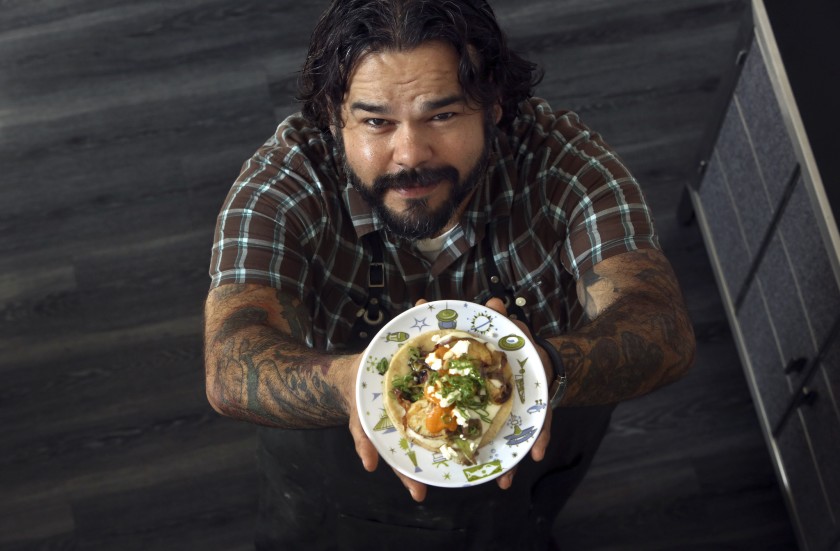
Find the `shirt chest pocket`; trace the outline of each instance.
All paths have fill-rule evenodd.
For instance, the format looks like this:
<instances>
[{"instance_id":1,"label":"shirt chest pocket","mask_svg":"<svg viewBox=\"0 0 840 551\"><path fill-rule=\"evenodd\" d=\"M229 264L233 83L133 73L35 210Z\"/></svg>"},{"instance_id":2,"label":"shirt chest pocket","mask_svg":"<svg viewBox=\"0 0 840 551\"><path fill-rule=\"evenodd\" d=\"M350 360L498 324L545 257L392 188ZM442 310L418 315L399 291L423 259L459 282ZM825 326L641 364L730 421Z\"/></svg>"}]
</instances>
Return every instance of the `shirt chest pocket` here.
<instances>
[{"instance_id":1,"label":"shirt chest pocket","mask_svg":"<svg viewBox=\"0 0 840 551\"><path fill-rule=\"evenodd\" d=\"M544 336L560 334L568 331L569 312L576 298L573 278L560 268L546 264L531 271L504 270L490 276L489 289L479 297L484 302L494 295L505 300L510 316L518 318L524 314L525 320L535 331ZM499 279L498 285L492 281L493 276Z\"/></svg>"}]
</instances>

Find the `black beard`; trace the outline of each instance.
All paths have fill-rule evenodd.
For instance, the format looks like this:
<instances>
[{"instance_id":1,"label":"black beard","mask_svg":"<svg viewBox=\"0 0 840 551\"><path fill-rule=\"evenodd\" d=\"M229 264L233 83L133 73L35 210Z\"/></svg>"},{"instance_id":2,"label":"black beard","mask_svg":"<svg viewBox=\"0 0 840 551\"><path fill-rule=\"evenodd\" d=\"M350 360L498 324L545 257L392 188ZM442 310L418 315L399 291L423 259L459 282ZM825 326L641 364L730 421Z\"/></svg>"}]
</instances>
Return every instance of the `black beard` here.
<instances>
[{"instance_id":1,"label":"black beard","mask_svg":"<svg viewBox=\"0 0 840 551\"><path fill-rule=\"evenodd\" d=\"M389 231L400 237L410 240L427 239L439 234L451 220L456 210L483 178L486 172L491 150L493 133L495 126L491 124L485 124L485 141L483 151L465 178L461 179L458 170L450 165L429 169L415 169L377 177L371 186L366 186L348 164L340 131L336 132L335 141L350 183L370 206ZM448 182L452 185L449 200L436 209L431 209L426 198L408 200L406 211L397 213L387 208L384 203L384 195L390 189L408 188L422 186L444 181Z\"/></svg>"}]
</instances>

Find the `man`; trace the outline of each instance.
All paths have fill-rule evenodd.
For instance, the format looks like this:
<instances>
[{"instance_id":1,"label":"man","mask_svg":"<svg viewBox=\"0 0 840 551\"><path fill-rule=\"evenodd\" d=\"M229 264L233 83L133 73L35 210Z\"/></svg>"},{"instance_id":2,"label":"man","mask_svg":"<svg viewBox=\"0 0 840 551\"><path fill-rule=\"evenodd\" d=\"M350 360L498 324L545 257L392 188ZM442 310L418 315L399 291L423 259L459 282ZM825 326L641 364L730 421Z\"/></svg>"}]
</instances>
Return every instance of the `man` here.
<instances>
[{"instance_id":1,"label":"man","mask_svg":"<svg viewBox=\"0 0 840 551\"><path fill-rule=\"evenodd\" d=\"M547 549L552 521L583 475L607 427L614 403L643 394L680 377L693 362L694 336L672 270L661 252L640 187L605 143L569 112L553 112L544 101L530 97L538 78L534 65L511 53L486 1L334 0L316 26L301 77L302 114L291 116L244 166L219 215L211 267L212 285L206 305L206 371L208 399L219 413L258 424L261 480L257 543L258 549L364 549L392 547L434 549ZM362 430L354 402L354 385L363 347L385 320L423 300L455 299L484 303L507 315L509 309L540 350L551 381L565 370L566 391L525 461L494 483L461 489L430 488L377 465L378 455Z\"/></svg>"}]
</instances>

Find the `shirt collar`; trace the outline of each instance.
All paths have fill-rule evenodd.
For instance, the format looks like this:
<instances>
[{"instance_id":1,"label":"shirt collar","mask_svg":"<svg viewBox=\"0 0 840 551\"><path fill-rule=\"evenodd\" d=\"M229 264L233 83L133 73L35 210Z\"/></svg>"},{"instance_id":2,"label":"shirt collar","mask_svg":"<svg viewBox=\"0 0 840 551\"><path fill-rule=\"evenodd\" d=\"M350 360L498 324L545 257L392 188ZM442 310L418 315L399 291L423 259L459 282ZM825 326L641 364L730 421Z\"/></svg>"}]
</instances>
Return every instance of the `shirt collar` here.
<instances>
[{"instance_id":1,"label":"shirt collar","mask_svg":"<svg viewBox=\"0 0 840 551\"><path fill-rule=\"evenodd\" d=\"M362 237L372 232L384 229L384 224L374 212L370 206L362 197L359 193L349 182L345 182L345 186L343 190L343 199L350 215L352 223L358 237Z\"/></svg>"},{"instance_id":2,"label":"shirt collar","mask_svg":"<svg viewBox=\"0 0 840 551\"><path fill-rule=\"evenodd\" d=\"M338 181L343 183L342 194L342 198L349 214L357 236L360 238L372 232L384 229L384 224L374 212L370 206L362 197L356 189L351 185L349 177L344 170L343 164L340 160L341 156L338 150L337 144L334 143L332 149L332 155L335 160L335 165L338 176Z\"/></svg>"}]
</instances>

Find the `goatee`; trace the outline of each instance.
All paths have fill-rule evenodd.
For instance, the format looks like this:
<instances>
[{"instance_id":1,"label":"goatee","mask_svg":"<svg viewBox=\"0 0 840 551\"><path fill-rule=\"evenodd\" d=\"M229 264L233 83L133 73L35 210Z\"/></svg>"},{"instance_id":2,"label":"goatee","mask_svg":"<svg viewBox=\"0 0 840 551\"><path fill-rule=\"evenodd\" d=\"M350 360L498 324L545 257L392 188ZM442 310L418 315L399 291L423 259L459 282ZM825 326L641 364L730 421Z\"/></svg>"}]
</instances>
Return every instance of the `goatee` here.
<instances>
[{"instance_id":1,"label":"goatee","mask_svg":"<svg viewBox=\"0 0 840 551\"><path fill-rule=\"evenodd\" d=\"M426 169L415 169L380 176L374 179L371 185L365 185L348 164L340 131L336 133L336 142L348 181L371 207L375 214L384 224L389 231L400 237L410 240L415 240L431 238L440 233L452 219L456 210L480 182L486 173L491 150L493 125L485 128L485 143L481 154L467 175L462 179L457 169L450 165ZM435 209L431 208L425 198L408 199L406 209L402 212L394 212L383 203L386 191L394 189L405 189L447 182L451 185L450 197L444 203Z\"/></svg>"}]
</instances>

